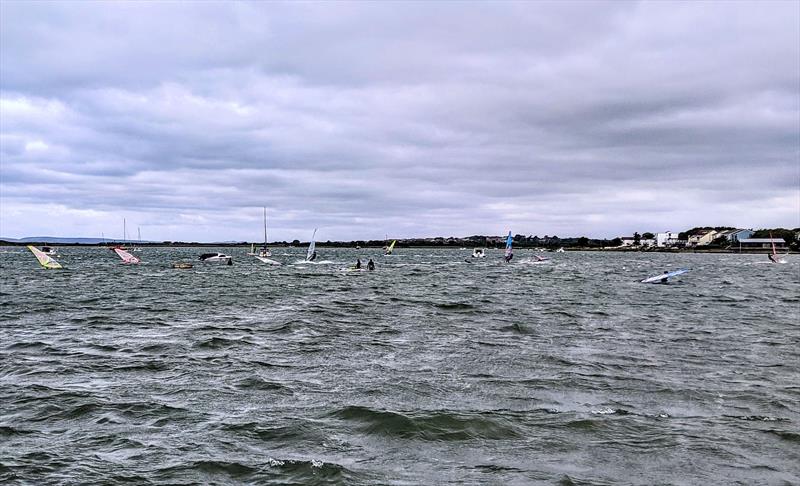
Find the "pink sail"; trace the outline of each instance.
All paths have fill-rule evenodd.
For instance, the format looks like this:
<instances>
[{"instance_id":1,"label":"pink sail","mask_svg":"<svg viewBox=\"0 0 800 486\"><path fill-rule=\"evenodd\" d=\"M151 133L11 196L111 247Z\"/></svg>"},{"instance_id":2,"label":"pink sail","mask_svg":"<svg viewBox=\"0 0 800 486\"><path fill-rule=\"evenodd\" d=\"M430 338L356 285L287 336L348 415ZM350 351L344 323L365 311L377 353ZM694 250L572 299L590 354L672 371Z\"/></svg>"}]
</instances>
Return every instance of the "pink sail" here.
<instances>
[{"instance_id":1,"label":"pink sail","mask_svg":"<svg viewBox=\"0 0 800 486\"><path fill-rule=\"evenodd\" d=\"M140 263L140 259L120 248L114 248L114 250L118 256L122 259L123 263L128 264L136 264Z\"/></svg>"}]
</instances>

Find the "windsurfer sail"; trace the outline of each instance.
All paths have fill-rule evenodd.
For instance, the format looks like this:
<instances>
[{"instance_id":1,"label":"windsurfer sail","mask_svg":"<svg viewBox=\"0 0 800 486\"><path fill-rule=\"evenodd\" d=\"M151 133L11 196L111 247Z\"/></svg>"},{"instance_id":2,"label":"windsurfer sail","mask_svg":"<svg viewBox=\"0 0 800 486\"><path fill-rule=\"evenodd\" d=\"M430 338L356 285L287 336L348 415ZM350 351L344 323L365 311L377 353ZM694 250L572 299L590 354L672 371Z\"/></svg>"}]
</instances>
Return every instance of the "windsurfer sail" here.
<instances>
[{"instance_id":1,"label":"windsurfer sail","mask_svg":"<svg viewBox=\"0 0 800 486\"><path fill-rule=\"evenodd\" d=\"M315 242L315 236L317 229L315 228L308 248L306 257L306 261L312 261L316 259Z\"/></svg>"},{"instance_id":2,"label":"windsurfer sail","mask_svg":"<svg viewBox=\"0 0 800 486\"><path fill-rule=\"evenodd\" d=\"M48 255L31 245L26 246L35 256L42 267L46 269L59 269L63 268L58 262L53 259Z\"/></svg>"},{"instance_id":3,"label":"windsurfer sail","mask_svg":"<svg viewBox=\"0 0 800 486\"><path fill-rule=\"evenodd\" d=\"M774 239L772 234L770 231L770 238L772 250L772 254L768 254L768 257L772 263L779 263L779 258L777 253Z\"/></svg>"},{"instance_id":4,"label":"windsurfer sail","mask_svg":"<svg viewBox=\"0 0 800 486\"><path fill-rule=\"evenodd\" d=\"M393 240L390 245L386 248L385 253L385 255L391 255L393 251L393 249L396 243L396 240Z\"/></svg>"},{"instance_id":5,"label":"windsurfer sail","mask_svg":"<svg viewBox=\"0 0 800 486\"><path fill-rule=\"evenodd\" d=\"M114 248L114 252L121 258L124 264L136 264L140 263L140 259L125 250L121 248Z\"/></svg>"},{"instance_id":6,"label":"windsurfer sail","mask_svg":"<svg viewBox=\"0 0 800 486\"><path fill-rule=\"evenodd\" d=\"M512 247L513 243L513 239L511 231L509 231L506 242L505 256L504 257L506 263L510 262L513 257L513 252Z\"/></svg>"}]
</instances>

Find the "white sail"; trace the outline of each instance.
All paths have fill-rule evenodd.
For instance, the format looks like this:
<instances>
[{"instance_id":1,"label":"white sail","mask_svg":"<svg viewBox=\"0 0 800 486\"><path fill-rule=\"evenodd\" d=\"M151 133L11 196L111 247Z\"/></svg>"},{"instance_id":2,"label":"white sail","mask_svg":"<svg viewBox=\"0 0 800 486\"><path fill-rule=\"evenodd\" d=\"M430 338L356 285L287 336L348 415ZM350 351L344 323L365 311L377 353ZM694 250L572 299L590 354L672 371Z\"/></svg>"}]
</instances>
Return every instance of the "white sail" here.
<instances>
[{"instance_id":1,"label":"white sail","mask_svg":"<svg viewBox=\"0 0 800 486\"><path fill-rule=\"evenodd\" d=\"M308 248L306 257L306 261L312 261L315 257L315 237L317 229L315 228Z\"/></svg>"}]
</instances>

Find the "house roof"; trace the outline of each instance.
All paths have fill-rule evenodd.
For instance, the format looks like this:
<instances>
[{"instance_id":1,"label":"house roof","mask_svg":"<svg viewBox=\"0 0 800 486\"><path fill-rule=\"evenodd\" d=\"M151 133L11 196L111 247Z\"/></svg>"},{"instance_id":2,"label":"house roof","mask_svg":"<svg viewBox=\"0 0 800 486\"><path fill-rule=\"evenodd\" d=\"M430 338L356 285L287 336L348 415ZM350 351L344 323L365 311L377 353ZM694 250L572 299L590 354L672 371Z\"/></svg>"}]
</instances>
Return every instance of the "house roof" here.
<instances>
[{"instance_id":1,"label":"house roof","mask_svg":"<svg viewBox=\"0 0 800 486\"><path fill-rule=\"evenodd\" d=\"M744 243L785 243L785 240L782 238L749 238L747 239L740 239L739 242Z\"/></svg>"}]
</instances>

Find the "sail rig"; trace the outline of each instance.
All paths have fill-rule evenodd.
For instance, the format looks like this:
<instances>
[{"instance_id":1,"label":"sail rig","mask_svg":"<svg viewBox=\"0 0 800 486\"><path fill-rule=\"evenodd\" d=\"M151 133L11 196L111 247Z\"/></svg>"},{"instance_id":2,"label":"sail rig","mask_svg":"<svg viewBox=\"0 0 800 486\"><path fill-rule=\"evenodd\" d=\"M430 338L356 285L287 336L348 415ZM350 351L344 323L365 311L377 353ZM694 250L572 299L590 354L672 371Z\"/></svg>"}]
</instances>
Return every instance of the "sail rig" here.
<instances>
[{"instance_id":1,"label":"sail rig","mask_svg":"<svg viewBox=\"0 0 800 486\"><path fill-rule=\"evenodd\" d=\"M511 231L509 231L506 241L505 258L506 262L510 262L510 261L513 257L513 252L512 247L513 243L513 239Z\"/></svg>"},{"instance_id":2,"label":"sail rig","mask_svg":"<svg viewBox=\"0 0 800 486\"><path fill-rule=\"evenodd\" d=\"M391 255L393 251L393 249L396 243L396 240L393 240L390 245L386 248L385 253L385 255Z\"/></svg>"},{"instance_id":3,"label":"sail rig","mask_svg":"<svg viewBox=\"0 0 800 486\"><path fill-rule=\"evenodd\" d=\"M315 237L317 230L317 228L315 228L308 248L306 257L306 261L312 261L315 257Z\"/></svg>"},{"instance_id":4,"label":"sail rig","mask_svg":"<svg viewBox=\"0 0 800 486\"><path fill-rule=\"evenodd\" d=\"M140 263L140 259L133 255L127 251L120 248L114 248L114 252L121 258L124 264L136 264Z\"/></svg>"},{"instance_id":5,"label":"sail rig","mask_svg":"<svg viewBox=\"0 0 800 486\"><path fill-rule=\"evenodd\" d=\"M26 246L34 255L37 259L41 266L46 269L62 269L61 264L56 261L48 255L31 245Z\"/></svg>"}]
</instances>

